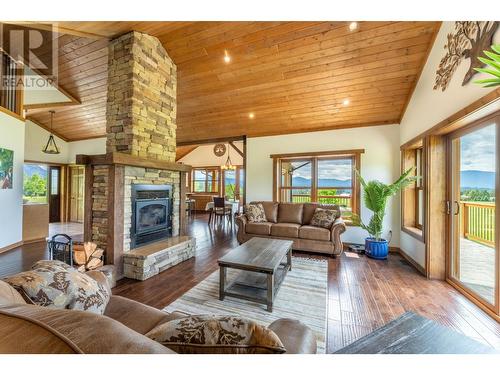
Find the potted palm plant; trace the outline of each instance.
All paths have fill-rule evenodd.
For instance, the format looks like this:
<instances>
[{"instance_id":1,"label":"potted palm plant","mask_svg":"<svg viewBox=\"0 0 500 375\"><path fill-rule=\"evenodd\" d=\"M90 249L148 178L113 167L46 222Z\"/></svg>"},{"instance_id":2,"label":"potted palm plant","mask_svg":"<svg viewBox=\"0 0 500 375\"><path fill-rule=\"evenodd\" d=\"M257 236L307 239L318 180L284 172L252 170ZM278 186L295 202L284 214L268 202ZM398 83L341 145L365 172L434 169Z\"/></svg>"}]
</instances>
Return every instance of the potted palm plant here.
<instances>
[{"instance_id":1,"label":"potted palm plant","mask_svg":"<svg viewBox=\"0 0 500 375\"><path fill-rule=\"evenodd\" d=\"M488 67L484 68L473 68L478 72L482 72L491 75L492 77L480 80L475 81L475 83L482 84L486 87L494 87L500 85L500 44L490 46L493 51L483 51L488 58L482 57L477 58Z\"/></svg>"},{"instance_id":2,"label":"potted palm plant","mask_svg":"<svg viewBox=\"0 0 500 375\"><path fill-rule=\"evenodd\" d=\"M386 259L388 254L388 241L382 238L384 216L388 199L404 188L417 180L419 176L410 176L414 169L413 167L404 172L394 183L388 185L376 180L366 182L357 170L356 173L364 191L363 195L365 207L374 212L368 224L364 224L358 215L353 216L354 224L358 225L369 233L370 237L365 239L365 252L367 256L378 259Z\"/></svg>"}]
</instances>

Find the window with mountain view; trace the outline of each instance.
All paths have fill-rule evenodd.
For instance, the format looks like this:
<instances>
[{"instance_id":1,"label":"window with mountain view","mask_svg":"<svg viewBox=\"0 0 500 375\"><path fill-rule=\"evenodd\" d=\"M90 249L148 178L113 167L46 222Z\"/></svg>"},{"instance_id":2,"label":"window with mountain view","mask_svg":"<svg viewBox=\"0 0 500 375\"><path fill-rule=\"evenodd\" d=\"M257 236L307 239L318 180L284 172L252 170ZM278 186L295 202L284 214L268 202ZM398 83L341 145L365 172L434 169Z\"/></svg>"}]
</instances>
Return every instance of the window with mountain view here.
<instances>
[{"instance_id":1,"label":"window with mountain view","mask_svg":"<svg viewBox=\"0 0 500 375\"><path fill-rule=\"evenodd\" d=\"M192 172L192 191L198 193L213 193L218 192L219 182L219 170L216 168L195 168Z\"/></svg>"},{"instance_id":2,"label":"window with mountain view","mask_svg":"<svg viewBox=\"0 0 500 375\"><path fill-rule=\"evenodd\" d=\"M343 217L350 217L353 212L358 212L359 189L356 182L355 169L359 167L359 153L334 154L330 155L323 153L304 157L289 157L277 158L274 168L279 168L279 175L275 189L278 201L298 203L311 202L318 202L324 204L338 204L341 208Z\"/></svg>"},{"instance_id":3,"label":"window with mountain view","mask_svg":"<svg viewBox=\"0 0 500 375\"><path fill-rule=\"evenodd\" d=\"M23 191L23 198L24 202L29 203L47 203L47 195L48 169L46 165L34 164L30 164L26 163L24 166Z\"/></svg>"}]
</instances>

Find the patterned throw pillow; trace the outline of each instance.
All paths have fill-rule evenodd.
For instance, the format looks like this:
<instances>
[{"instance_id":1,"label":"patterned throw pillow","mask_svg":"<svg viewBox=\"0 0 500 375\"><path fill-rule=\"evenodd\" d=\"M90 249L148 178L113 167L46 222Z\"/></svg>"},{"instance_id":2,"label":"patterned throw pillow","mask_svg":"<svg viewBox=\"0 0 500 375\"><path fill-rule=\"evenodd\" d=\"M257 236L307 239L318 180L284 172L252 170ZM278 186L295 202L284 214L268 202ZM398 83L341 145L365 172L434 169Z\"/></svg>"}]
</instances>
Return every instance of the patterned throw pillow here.
<instances>
[{"instance_id":1,"label":"patterned throw pillow","mask_svg":"<svg viewBox=\"0 0 500 375\"><path fill-rule=\"evenodd\" d=\"M36 262L31 266L32 271L33 270L38 269L46 269L46 270L54 272L59 271L76 271L76 269L65 263L61 261L57 260L40 260Z\"/></svg>"},{"instance_id":2,"label":"patterned throw pillow","mask_svg":"<svg viewBox=\"0 0 500 375\"><path fill-rule=\"evenodd\" d=\"M333 223L337 217L338 213L336 210L325 209L321 208L316 208L313 216L310 223L311 226L321 227L323 228L330 229Z\"/></svg>"},{"instance_id":3,"label":"patterned throw pillow","mask_svg":"<svg viewBox=\"0 0 500 375\"><path fill-rule=\"evenodd\" d=\"M273 331L245 318L220 316L199 315L174 320L158 325L145 335L151 339L158 342L180 354L251 354L284 353L286 350L278 337Z\"/></svg>"},{"instance_id":4,"label":"patterned throw pillow","mask_svg":"<svg viewBox=\"0 0 500 375\"><path fill-rule=\"evenodd\" d=\"M25 298L26 302L50 308L79 310L91 312L102 315L110 298L109 290L106 285L102 285L88 275L79 272L64 263L57 261L42 261L34 264L32 270L24 272L3 279L16 289Z\"/></svg>"},{"instance_id":5,"label":"patterned throw pillow","mask_svg":"<svg viewBox=\"0 0 500 375\"><path fill-rule=\"evenodd\" d=\"M248 219L249 222L255 223L266 222L267 220L265 215L265 211L263 206L260 202L256 204L250 204L246 206L246 215Z\"/></svg>"}]
</instances>

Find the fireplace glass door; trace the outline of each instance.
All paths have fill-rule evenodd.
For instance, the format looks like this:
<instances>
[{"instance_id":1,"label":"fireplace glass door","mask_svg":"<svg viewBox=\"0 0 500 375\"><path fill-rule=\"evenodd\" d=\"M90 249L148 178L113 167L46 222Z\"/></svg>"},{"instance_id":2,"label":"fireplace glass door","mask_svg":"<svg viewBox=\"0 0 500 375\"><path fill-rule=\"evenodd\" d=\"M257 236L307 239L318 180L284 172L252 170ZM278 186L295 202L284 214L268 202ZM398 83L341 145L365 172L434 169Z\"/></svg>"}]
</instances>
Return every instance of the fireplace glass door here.
<instances>
[{"instance_id":1,"label":"fireplace glass door","mask_svg":"<svg viewBox=\"0 0 500 375\"><path fill-rule=\"evenodd\" d=\"M168 201L167 199L155 199L151 200L145 200L137 201L136 213L136 233L139 234L165 229L167 227Z\"/></svg>"}]
</instances>

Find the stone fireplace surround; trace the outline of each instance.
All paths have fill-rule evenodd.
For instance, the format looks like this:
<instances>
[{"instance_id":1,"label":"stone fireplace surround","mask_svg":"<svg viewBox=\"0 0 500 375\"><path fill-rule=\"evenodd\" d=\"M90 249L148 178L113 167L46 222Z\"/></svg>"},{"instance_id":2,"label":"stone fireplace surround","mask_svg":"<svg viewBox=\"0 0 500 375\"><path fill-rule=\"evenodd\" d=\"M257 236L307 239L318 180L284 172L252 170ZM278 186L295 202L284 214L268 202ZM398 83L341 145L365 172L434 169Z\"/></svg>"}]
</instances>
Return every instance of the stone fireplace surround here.
<instances>
[{"instance_id":1,"label":"stone fireplace surround","mask_svg":"<svg viewBox=\"0 0 500 375\"><path fill-rule=\"evenodd\" d=\"M84 235L85 241L92 241L105 250L105 263L115 265L118 278L124 274L124 260L128 258L125 276L144 279L194 254L194 240L185 237L185 192L187 176L192 167L176 163L176 114L177 68L158 39L149 35L133 31L110 40L108 54L108 87L106 113L107 153L103 155L77 155L77 163L86 165L85 182L85 206ZM173 208L171 241L157 242L154 247L147 245L131 250L130 230L132 223L132 184L157 185L172 185ZM174 249L175 255L164 253L169 245ZM136 262L131 254L136 253L141 260Z\"/></svg>"},{"instance_id":2,"label":"stone fireplace surround","mask_svg":"<svg viewBox=\"0 0 500 375\"><path fill-rule=\"evenodd\" d=\"M130 231L132 223L132 184L163 185L171 185L173 202L172 217L172 237L184 236L186 232L185 201L186 185L187 174L191 170L190 166L175 163L160 161L153 161L120 153L107 153L109 154L92 156L82 155L77 155L77 164L86 164L84 237L84 241L92 241L105 250L106 264L115 264L118 278L123 274L124 255L131 253L131 244ZM139 249L149 246L144 244Z\"/></svg>"}]
</instances>

